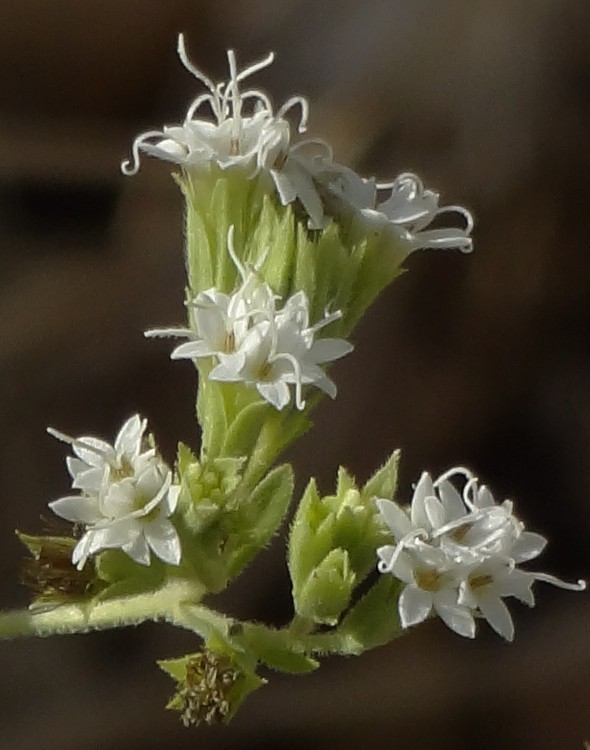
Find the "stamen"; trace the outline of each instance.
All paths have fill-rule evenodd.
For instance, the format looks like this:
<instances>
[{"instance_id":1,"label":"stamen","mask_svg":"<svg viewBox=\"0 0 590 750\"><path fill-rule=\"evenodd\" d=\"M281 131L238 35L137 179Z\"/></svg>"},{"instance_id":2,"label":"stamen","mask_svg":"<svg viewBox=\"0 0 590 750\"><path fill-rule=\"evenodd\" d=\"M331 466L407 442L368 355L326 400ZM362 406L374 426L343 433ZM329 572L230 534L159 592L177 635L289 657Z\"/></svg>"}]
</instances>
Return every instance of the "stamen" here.
<instances>
[{"instance_id":1,"label":"stamen","mask_svg":"<svg viewBox=\"0 0 590 750\"><path fill-rule=\"evenodd\" d=\"M343 314L341 310L338 310L332 313L328 313L327 307L324 313L324 319L320 321L314 325L304 331L304 333L315 333L328 325L333 322L342 318Z\"/></svg>"},{"instance_id":2,"label":"stamen","mask_svg":"<svg viewBox=\"0 0 590 750\"><path fill-rule=\"evenodd\" d=\"M294 96L287 100L278 111L276 115L277 119L285 116L286 113L295 106L299 105L301 109L301 115L298 127L298 132L301 133L306 132L309 115L309 104L307 99L301 96Z\"/></svg>"},{"instance_id":3,"label":"stamen","mask_svg":"<svg viewBox=\"0 0 590 750\"><path fill-rule=\"evenodd\" d=\"M252 98L256 98L262 106L257 111L266 111L269 116L272 116L273 107L270 99L265 93L261 91L256 89L252 89L245 92L240 95L242 101Z\"/></svg>"},{"instance_id":4,"label":"stamen","mask_svg":"<svg viewBox=\"0 0 590 750\"><path fill-rule=\"evenodd\" d=\"M89 444L78 438L73 438L51 427L47 427L46 430L49 434L57 439L70 445L84 449L94 453L98 456L106 460L108 460L105 452L93 445Z\"/></svg>"},{"instance_id":5,"label":"stamen","mask_svg":"<svg viewBox=\"0 0 590 750\"><path fill-rule=\"evenodd\" d=\"M171 337L181 337L190 336L195 332L189 328L178 328L158 329L152 329L145 331L143 335L147 338Z\"/></svg>"},{"instance_id":6,"label":"stamen","mask_svg":"<svg viewBox=\"0 0 590 750\"><path fill-rule=\"evenodd\" d=\"M295 378L295 402L297 410L304 410L306 403L302 398L302 375L299 361L290 353L281 353L276 355L272 359L272 361L276 361L280 359L285 359L292 365Z\"/></svg>"},{"instance_id":7,"label":"stamen","mask_svg":"<svg viewBox=\"0 0 590 750\"><path fill-rule=\"evenodd\" d=\"M212 81L192 64L187 55L185 44L184 35L180 32L178 39L177 52L180 59L185 68L200 81L201 81L212 94L216 100L218 97L218 92Z\"/></svg>"},{"instance_id":8,"label":"stamen","mask_svg":"<svg viewBox=\"0 0 590 750\"><path fill-rule=\"evenodd\" d=\"M235 77L235 81L239 82L245 79L254 73L271 65L274 60L274 52L270 52L266 57L259 61L251 64ZM234 63L235 61L235 53L231 49L228 53L228 58L230 54L234 57Z\"/></svg>"},{"instance_id":9,"label":"stamen","mask_svg":"<svg viewBox=\"0 0 590 750\"><path fill-rule=\"evenodd\" d=\"M224 104L228 102L228 97L231 96L232 106L232 126L231 149L232 156L239 154L239 138L241 122L240 118L241 110L241 100L239 92L236 58L233 50L228 50L227 54L230 72L230 80L227 85L226 91L223 97Z\"/></svg>"},{"instance_id":10,"label":"stamen","mask_svg":"<svg viewBox=\"0 0 590 750\"><path fill-rule=\"evenodd\" d=\"M474 225L473 215L464 207L456 205L452 205L443 207L437 210L433 218L437 217L445 213L456 213L462 216L465 221L466 226L464 230L466 234L470 234L472 232Z\"/></svg>"},{"instance_id":11,"label":"stamen","mask_svg":"<svg viewBox=\"0 0 590 750\"><path fill-rule=\"evenodd\" d=\"M320 147L320 152L318 156L331 162L333 159L333 150L329 143L321 139L307 139L291 146L291 153L293 153L310 146Z\"/></svg>"},{"instance_id":12,"label":"stamen","mask_svg":"<svg viewBox=\"0 0 590 750\"><path fill-rule=\"evenodd\" d=\"M228 230L227 241L228 253L233 262L241 277L244 283L246 279L246 270L244 266L238 258L235 252L234 241L235 226L231 225Z\"/></svg>"},{"instance_id":13,"label":"stamen","mask_svg":"<svg viewBox=\"0 0 590 750\"><path fill-rule=\"evenodd\" d=\"M563 589L575 591L584 591L587 587L587 582L580 578L576 583L569 583L549 574L537 573L533 573L534 578L537 580L542 581Z\"/></svg>"},{"instance_id":14,"label":"stamen","mask_svg":"<svg viewBox=\"0 0 590 750\"><path fill-rule=\"evenodd\" d=\"M442 482L447 480L456 475L461 475L465 477L468 482L477 481L473 473L468 469L464 467L458 466L459 467L454 467L448 470L439 476L433 483L433 485L436 489Z\"/></svg>"},{"instance_id":15,"label":"stamen","mask_svg":"<svg viewBox=\"0 0 590 750\"><path fill-rule=\"evenodd\" d=\"M185 123L191 121L198 110L204 103L209 103L213 112L219 123L223 118L221 112L219 97L208 94L202 94L196 98L190 106L185 117Z\"/></svg>"},{"instance_id":16,"label":"stamen","mask_svg":"<svg viewBox=\"0 0 590 750\"><path fill-rule=\"evenodd\" d=\"M165 134L161 131L147 131L137 136L134 140L132 146L132 160L130 159L124 160L121 164L121 171L126 176L133 176L139 171L140 165L140 161L139 148L143 142L152 137L164 138Z\"/></svg>"}]
</instances>

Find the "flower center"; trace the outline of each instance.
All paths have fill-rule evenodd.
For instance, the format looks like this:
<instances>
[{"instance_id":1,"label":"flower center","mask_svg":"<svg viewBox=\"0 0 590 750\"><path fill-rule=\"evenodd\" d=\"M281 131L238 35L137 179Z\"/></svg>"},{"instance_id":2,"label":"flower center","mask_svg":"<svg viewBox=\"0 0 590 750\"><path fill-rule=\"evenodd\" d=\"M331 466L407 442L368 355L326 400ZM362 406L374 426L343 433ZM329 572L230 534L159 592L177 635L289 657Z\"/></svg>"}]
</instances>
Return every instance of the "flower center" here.
<instances>
[{"instance_id":1,"label":"flower center","mask_svg":"<svg viewBox=\"0 0 590 750\"><path fill-rule=\"evenodd\" d=\"M235 352L235 334L233 330L226 332L223 344L223 352L229 354Z\"/></svg>"},{"instance_id":2,"label":"flower center","mask_svg":"<svg viewBox=\"0 0 590 750\"><path fill-rule=\"evenodd\" d=\"M112 466L111 464L111 481L116 482L134 475L134 469L128 458L124 455L122 455L118 462L118 465Z\"/></svg>"},{"instance_id":3,"label":"flower center","mask_svg":"<svg viewBox=\"0 0 590 750\"><path fill-rule=\"evenodd\" d=\"M133 510L142 510L153 498L148 497L142 494L137 494L134 499L133 504ZM153 521L158 517L159 513L159 506L157 506L144 515L139 518L143 523L149 523Z\"/></svg>"},{"instance_id":4,"label":"flower center","mask_svg":"<svg viewBox=\"0 0 590 750\"><path fill-rule=\"evenodd\" d=\"M271 380L270 376L272 371L272 365L269 361L265 361L260 367L257 374L257 379L261 381Z\"/></svg>"},{"instance_id":5,"label":"flower center","mask_svg":"<svg viewBox=\"0 0 590 750\"><path fill-rule=\"evenodd\" d=\"M484 575L477 575L469 577L469 582L472 589L482 588L489 585L493 582L492 576L486 574Z\"/></svg>"},{"instance_id":6,"label":"flower center","mask_svg":"<svg viewBox=\"0 0 590 750\"><path fill-rule=\"evenodd\" d=\"M442 584L442 574L433 569L419 569L414 572L414 577L417 585L422 589L426 591L435 592L441 588Z\"/></svg>"}]
</instances>

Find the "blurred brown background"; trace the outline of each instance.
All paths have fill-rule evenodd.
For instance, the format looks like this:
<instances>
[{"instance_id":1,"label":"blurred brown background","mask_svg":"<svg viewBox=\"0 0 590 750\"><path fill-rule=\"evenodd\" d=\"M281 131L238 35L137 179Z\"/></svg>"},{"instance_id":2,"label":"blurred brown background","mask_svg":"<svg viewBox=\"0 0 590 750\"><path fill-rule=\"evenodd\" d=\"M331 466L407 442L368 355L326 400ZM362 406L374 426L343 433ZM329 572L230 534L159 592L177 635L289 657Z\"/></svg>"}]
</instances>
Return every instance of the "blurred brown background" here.
<instances>
[{"instance_id":1,"label":"blurred brown background","mask_svg":"<svg viewBox=\"0 0 590 750\"><path fill-rule=\"evenodd\" d=\"M516 497L521 516L552 541L538 568L574 578L589 575L590 491L590 199L588 129L590 118L590 4L581 0L396 0L156 1L4 0L0 8L0 374L2 566L0 602L23 606L28 595L16 583L22 553L11 531L37 528L47 502L68 491L63 447L44 433L49 424L74 434L110 435L136 409L148 417L169 460L178 439L198 445L192 419L194 375L189 364L168 362L170 343L143 340L145 327L182 322L182 206L167 165L146 161L137 178L122 178L118 166L137 132L181 119L196 85L175 57L176 33L185 31L193 60L215 78L225 77L225 48L233 46L244 63L276 50L277 62L258 79L279 104L295 91L311 97L311 134L331 140L338 160L382 179L413 169L449 201L468 204L477 218L474 255L429 252L410 258L409 272L378 302L355 333L356 352L332 370L340 389L337 403L324 403L316 415L316 428L290 453L302 482L313 473L327 491L341 461L363 480L396 445L404 450L400 491L407 496L423 467L438 472L456 463L468 464L502 497ZM245 705L230 728L186 730L162 708L172 685L151 662L194 649L192 637L163 626L87 636L0 644L0 747L4 750L181 750L185 748L381 748L579 748L590 735L590 607L587 597L537 586L539 606L531 611L513 602L517 641L508 647L483 624L475 642L465 642L434 621L389 646L354 660L329 659L318 673L303 679L277 676ZM223 598L228 613L282 623L290 616L283 548L280 539Z\"/></svg>"}]
</instances>

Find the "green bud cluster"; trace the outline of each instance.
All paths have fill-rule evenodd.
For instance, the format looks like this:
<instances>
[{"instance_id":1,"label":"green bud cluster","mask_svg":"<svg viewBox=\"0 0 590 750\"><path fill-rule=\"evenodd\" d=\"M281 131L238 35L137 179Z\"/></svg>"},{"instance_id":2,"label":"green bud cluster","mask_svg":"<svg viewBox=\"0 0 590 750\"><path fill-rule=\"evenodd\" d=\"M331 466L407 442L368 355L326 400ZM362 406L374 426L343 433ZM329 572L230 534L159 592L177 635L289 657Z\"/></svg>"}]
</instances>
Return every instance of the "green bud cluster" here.
<instances>
[{"instance_id":1,"label":"green bud cluster","mask_svg":"<svg viewBox=\"0 0 590 750\"><path fill-rule=\"evenodd\" d=\"M374 567L375 549L387 540L387 533L379 519L373 500L375 496L393 497L396 485L398 454L394 453L386 464L360 489L345 469L340 467L336 493L322 498L313 479L308 484L292 524L289 543L289 565L295 609L298 615L319 624L335 625L348 606L356 586L363 581Z\"/></svg>"}]
</instances>

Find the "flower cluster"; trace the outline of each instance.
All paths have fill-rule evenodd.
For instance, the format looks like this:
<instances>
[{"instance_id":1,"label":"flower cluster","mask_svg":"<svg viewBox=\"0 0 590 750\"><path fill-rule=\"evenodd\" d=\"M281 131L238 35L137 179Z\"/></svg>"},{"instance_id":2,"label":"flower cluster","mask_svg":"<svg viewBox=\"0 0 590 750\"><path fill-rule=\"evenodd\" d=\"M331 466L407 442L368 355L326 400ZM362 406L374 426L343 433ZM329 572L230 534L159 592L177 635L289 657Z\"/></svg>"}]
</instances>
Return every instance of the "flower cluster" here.
<instances>
[{"instance_id":1,"label":"flower cluster","mask_svg":"<svg viewBox=\"0 0 590 750\"><path fill-rule=\"evenodd\" d=\"M215 83L194 66L188 58L182 33L178 40L178 54L185 68L201 82L206 90L191 103L181 125L166 125L160 130L151 130L138 135L132 145L132 159L123 161L120 167L125 175L137 174L140 164L140 151L179 165L190 174L208 172L213 167L223 170L238 168L250 179L262 173L270 177L282 205L286 206L297 201L306 213L309 229L323 229L331 217L340 218L349 212L371 231L380 230L390 231L395 238L406 243L408 253L421 248L458 248L466 253L472 249L470 234L473 226L472 216L465 208L457 206L439 207L439 194L425 188L417 176L405 172L390 182L382 184L359 176L352 170L334 161L331 146L320 139L308 139L292 144L291 124L285 117L294 106L302 109L297 131L306 132L309 106L306 98L299 96L290 97L275 113L269 95L257 89L240 91L240 83L273 62L273 53L238 73L234 50L228 50L229 80ZM465 226L446 228L428 228L441 214L457 213ZM204 105L209 105L214 119L203 119L197 116ZM252 101L251 114L244 114L244 104ZM384 190L389 195L382 200Z\"/></svg>"},{"instance_id":2,"label":"flower cluster","mask_svg":"<svg viewBox=\"0 0 590 750\"><path fill-rule=\"evenodd\" d=\"M567 584L552 576L520 569L517 564L536 558L546 545L546 539L541 535L523 530L525 525L513 515L512 503L507 500L498 505L487 486L478 486L477 479L465 468L453 468L433 482L428 473L424 472L415 488L409 512L391 500L377 499L376 503L382 517L395 538L396 544L383 546L377 550L379 572L392 574L406 584L399 598L399 615L403 628L423 622L433 609L450 628L462 636L475 637L475 616L483 616L495 631L508 640L512 640L514 633L512 618L502 598L513 596L529 606L534 606L532 586L536 579L574 590L583 590L586 583ZM466 481L461 495L450 479L460 475Z\"/></svg>"},{"instance_id":3,"label":"flower cluster","mask_svg":"<svg viewBox=\"0 0 590 750\"><path fill-rule=\"evenodd\" d=\"M180 539L169 517L175 511L180 487L172 483L172 472L159 456L155 448L147 445L145 440L146 420L135 414L122 425L113 445L93 437L72 438L51 428L47 431L57 438L71 445L74 455L65 459L72 479L72 488L81 494L63 497L50 503L49 507L60 517L84 527L85 532L72 550L72 562L81 570L89 557L105 549L120 548L135 561L144 565L150 565L150 550L165 563L179 565L181 555Z\"/></svg>"},{"instance_id":4,"label":"flower cluster","mask_svg":"<svg viewBox=\"0 0 590 750\"><path fill-rule=\"evenodd\" d=\"M341 312L325 313L323 319L314 325L310 325L308 296L302 291L296 292L280 307L269 285L261 280L258 273L259 267L248 270L241 264L233 249L233 226L228 233L228 251L240 274L241 283L233 294L225 294L214 288L199 293L190 303L194 328L155 329L146 332L146 336L184 336L190 340L178 346L171 354L172 359L196 359L213 357L216 363L207 376L214 381L240 383L256 388L259 394L277 410L282 410L291 400L290 386L294 386L296 408L302 409L306 406L302 396L302 386L313 385L334 398L337 392L335 384L326 374L320 365L334 361L352 351L354 346L342 339L333 338L316 339L316 334L323 328L341 317Z\"/></svg>"}]
</instances>

